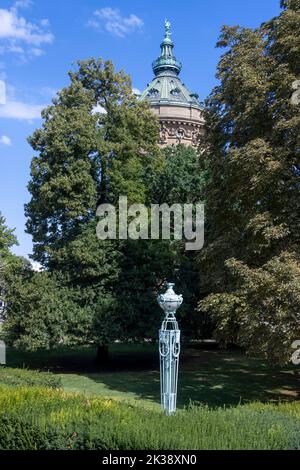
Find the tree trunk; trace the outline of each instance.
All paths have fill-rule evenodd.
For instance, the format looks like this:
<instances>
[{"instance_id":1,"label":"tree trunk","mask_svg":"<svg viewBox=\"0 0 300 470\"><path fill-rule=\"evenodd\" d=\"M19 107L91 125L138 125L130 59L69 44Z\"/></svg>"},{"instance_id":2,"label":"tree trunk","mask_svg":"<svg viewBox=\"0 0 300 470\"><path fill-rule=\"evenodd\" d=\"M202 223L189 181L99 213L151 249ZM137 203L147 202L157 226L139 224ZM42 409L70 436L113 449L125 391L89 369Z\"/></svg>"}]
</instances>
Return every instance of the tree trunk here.
<instances>
[{"instance_id":1,"label":"tree trunk","mask_svg":"<svg viewBox=\"0 0 300 470\"><path fill-rule=\"evenodd\" d=\"M108 345L104 344L99 344L101 345L98 345L96 357L96 363L100 365L107 364L109 359L109 352Z\"/></svg>"}]
</instances>

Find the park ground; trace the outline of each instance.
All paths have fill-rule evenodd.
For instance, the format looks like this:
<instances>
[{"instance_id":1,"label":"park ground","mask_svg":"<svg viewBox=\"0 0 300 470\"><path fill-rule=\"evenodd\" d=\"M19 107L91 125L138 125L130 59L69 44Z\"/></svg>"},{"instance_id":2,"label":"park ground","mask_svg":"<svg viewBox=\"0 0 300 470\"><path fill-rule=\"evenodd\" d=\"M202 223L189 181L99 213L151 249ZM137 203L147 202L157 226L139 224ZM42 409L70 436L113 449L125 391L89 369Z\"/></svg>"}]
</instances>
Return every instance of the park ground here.
<instances>
[{"instance_id":1,"label":"park ground","mask_svg":"<svg viewBox=\"0 0 300 470\"><path fill-rule=\"evenodd\" d=\"M240 349L219 350L213 342L204 344L189 344L183 345L180 361L178 392L178 408L183 408L192 402L196 404L206 404L210 407L233 406L255 402L283 402L300 400L300 368L291 364L284 366L276 366L260 359L246 357ZM31 370L49 371L61 378L64 391L84 393L89 396L98 396L123 400L133 400L152 408L159 407L159 367L157 346L150 344L129 345L115 344L110 347L110 361L104 366L95 365L96 349L91 346L72 348L62 348L52 351L41 350L37 352L22 352L11 349L7 350L7 366L11 368L25 368Z\"/></svg>"}]
</instances>

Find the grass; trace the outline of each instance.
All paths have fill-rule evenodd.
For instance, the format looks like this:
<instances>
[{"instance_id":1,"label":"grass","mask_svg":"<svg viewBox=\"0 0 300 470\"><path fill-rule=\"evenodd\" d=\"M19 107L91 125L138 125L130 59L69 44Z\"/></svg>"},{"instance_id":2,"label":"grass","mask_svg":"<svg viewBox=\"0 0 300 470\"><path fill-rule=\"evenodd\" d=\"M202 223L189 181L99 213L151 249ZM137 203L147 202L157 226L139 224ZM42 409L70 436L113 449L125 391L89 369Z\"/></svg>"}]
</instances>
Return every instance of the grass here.
<instances>
[{"instance_id":1,"label":"grass","mask_svg":"<svg viewBox=\"0 0 300 470\"><path fill-rule=\"evenodd\" d=\"M220 351L213 347L196 345L184 345L181 357L178 390L178 408L182 408L191 402L204 404L210 407L227 406L234 406L240 403L263 402L287 402L300 399L300 380L299 367L288 365L284 367L273 366L259 359L247 358L240 350ZM138 400L149 408L157 409L159 401L159 366L156 346L151 344L137 345L126 345L116 344L111 347L111 360L107 366L101 368L94 363L95 348L88 346L71 349L61 348L55 351L39 351L35 353L22 353L11 349L7 350L7 363L12 368L27 368L31 370L49 370L60 378L65 391L83 393L89 396L97 396L115 398L122 400Z\"/></svg>"},{"instance_id":2,"label":"grass","mask_svg":"<svg viewBox=\"0 0 300 470\"><path fill-rule=\"evenodd\" d=\"M35 371L24 369L17 369L0 366L0 385L4 385L12 388L22 386L31 386L48 388L52 388L56 389L61 388L61 381L58 375L55 375L49 372L43 372Z\"/></svg>"},{"instance_id":3,"label":"grass","mask_svg":"<svg viewBox=\"0 0 300 470\"><path fill-rule=\"evenodd\" d=\"M159 404L159 368L157 348L152 344L136 345L115 344L111 348L110 362L103 368L95 364L96 350L90 346L74 348L60 348L54 351L22 352L7 348L7 367L0 367L0 449L117 449L121 450L142 449L180 450L213 449L300 449L300 380L299 367L288 365L284 367L273 366L261 360L247 357L239 350L220 351L213 345L188 344L183 346L180 364L178 395L178 411L175 416L167 417L161 412ZM191 401L198 406L187 406ZM63 390L56 389L61 383Z\"/></svg>"},{"instance_id":4,"label":"grass","mask_svg":"<svg viewBox=\"0 0 300 470\"><path fill-rule=\"evenodd\" d=\"M175 416L168 417L158 410L144 408L139 402L131 403L115 400L108 400L101 397L90 398L80 394L72 394L58 390L30 387L19 387L9 390L4 386L0 386L0 449L11 450L85 449L112 450L190 450L215 449L219 450L258 449L288 450L300 449L300 403L296 402L276 405L254 404L226 408L222 407L211 409L205 406L191 407L186 410L179 410Z\"/></svg>"}]
</instances>

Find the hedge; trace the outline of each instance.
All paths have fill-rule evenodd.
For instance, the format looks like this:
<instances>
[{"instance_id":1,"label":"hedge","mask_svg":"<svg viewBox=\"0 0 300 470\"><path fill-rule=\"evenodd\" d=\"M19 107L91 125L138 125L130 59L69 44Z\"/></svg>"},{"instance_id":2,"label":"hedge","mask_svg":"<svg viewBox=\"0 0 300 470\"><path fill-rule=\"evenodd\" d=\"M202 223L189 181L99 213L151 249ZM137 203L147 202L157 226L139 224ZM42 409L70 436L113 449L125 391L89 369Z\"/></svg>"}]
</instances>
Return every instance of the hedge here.
<instances>
[{"instance_id":1,"label":"hedge","mask_svg":"<svg viewBox=\"0 0 300 470\"><path fill-rule=\"evenodd\" d=\"M265 405L257 404L232 408L210 409L206 407L191 407L186 410L179 410L175 416L168 417L155 410L149 410L137 404L122 402L100 398L89 398L80 394L71 394L58 390L29 387L21 387L13 389L0 385L0 449L13 450L86 449L109 450L182 450L217 449L300 449L300 403L273 405Z\"/></svg>"}]
</instances>

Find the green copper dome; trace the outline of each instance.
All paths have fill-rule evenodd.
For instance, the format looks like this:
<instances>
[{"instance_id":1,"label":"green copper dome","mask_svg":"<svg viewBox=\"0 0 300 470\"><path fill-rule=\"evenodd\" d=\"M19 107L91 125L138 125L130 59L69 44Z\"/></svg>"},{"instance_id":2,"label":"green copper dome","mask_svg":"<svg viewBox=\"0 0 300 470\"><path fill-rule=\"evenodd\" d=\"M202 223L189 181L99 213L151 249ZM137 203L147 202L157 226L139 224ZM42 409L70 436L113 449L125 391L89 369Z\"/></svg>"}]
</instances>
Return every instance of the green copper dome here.
<instances>
[{"instance_id":1,"label":"green copper dome","mask_svg":"<svg viewBox=\"0 0 300 470\"><path fill-rule=\"evenodd\" d=\"M142 94L140 99L149 101L151 106L167 104L165 105L187 106L201 109L202 107L198 99L198 95L190 92L186 86L180 80L179 75L183 65L177 60L173 53L174 44L171 38L171 25L169 21L165 21L165 35L162 43L161 44L161 54L159 58L154 61L152 65L155 77Z\"/></svg>"}]
</instances>

